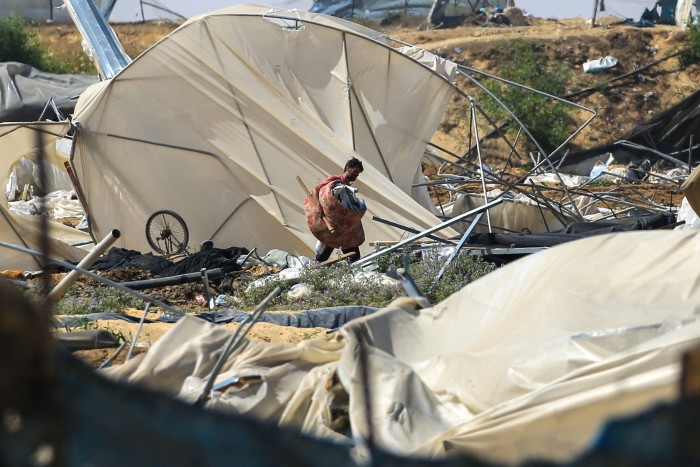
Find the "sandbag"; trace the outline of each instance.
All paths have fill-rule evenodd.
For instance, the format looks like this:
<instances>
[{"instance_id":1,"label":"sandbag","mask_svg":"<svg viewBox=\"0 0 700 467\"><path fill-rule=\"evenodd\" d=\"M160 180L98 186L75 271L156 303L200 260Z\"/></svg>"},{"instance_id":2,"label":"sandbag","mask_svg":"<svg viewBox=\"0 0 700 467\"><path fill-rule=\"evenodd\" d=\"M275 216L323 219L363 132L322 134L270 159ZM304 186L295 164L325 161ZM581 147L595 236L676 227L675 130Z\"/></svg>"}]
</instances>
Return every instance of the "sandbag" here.
<instances>
[{"instance_id":1,"label":"sandbag","mask_svg":"<svg viewBox=\"0 0 700 467\"><path fill-rule=\"evenodd\" d=\"M314 237L326 246L334 248L350 248L359 246L365 242L365 235L361 220L367 210L356 211L345 208L332 193L333 183L328 183L319 190L319 198L320 206L314 203L307 197L304 201L304 208L307 224ZM334 234L330 232L322 218L323 213L325 215L334 230Z\"/></svg>"}]
</instances>

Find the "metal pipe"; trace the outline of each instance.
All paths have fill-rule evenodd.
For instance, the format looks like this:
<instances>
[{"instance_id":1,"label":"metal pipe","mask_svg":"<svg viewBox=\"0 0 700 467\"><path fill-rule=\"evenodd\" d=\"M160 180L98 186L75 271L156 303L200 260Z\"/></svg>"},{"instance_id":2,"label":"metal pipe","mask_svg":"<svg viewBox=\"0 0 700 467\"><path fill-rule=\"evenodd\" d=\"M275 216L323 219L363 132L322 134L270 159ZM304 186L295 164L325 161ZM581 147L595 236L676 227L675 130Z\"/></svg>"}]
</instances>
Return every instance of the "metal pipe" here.
<instances>
[{"instance_id":1,"label":"metal pipe","mask_svg":"<svg viewBox=\"0 0 700 467\"><path fill-rule=\"evenodd\" d=\"M150 297L105 277L56 257L48 257L49 262L59 265L71 270L75 270L93 279L123 291L139 298L145 302L151 303L174 314L181 316L185 313L157 299ZM5 242L0 242L0 247L2 247L28 254L34 256L42 256L43 253L27 248Z\"/></svg>"},{"instance_id":2,"label":"metal pipe","mask_svg":"<svg viewBox=\"0 0 700 467\"><path fill-rule=\"evenodd\" d=\"M244 268L244 266L247 260L256 252L257 248L258 247L254 247L243 259L240 263L241 268ZM210 273L211 275L211 270Z\"/></svg>"},{"instance_id":3,"label":"metal pipe","mask_svg":"<svg viewBox=\"0 0 700 467\"><path fill-rule=\"evenodd\" d=\"M593 28L596 26L596 22L598 7L599 0L595 0L594 2L594 6L592 18L591 23L591 28Z\"/></svg>"},{"instance_id":4,"label":"metal pipe","mask_svg":"<svg viewBox=\"0 0 700 467\"><path fill-rule=\"evenodd\" d=\"M476 115L475 101L470 96L471 111L476 144L478 161L480 169L480 175L483 193L484 204L488 203L488 196L485 178L485 170L481 154L480 139ZM489 233L492 233L490 214L487 209L486 214L487 222Z\"/></svg>"},{"instance_id":5,"label":"metal pipe","mask_svg":"<svg viewBox=\"0 0 700 467\"><path fill-rule=\"evenodd\" d=\"M692 153L694 141L694 134L691 134L689 138L688 160L688 173L692 173Z\"/></svg>"},{"instance_id":6,"label":"metal pipe","mask_svg":"<svg viewBox=\"0 0 700 467\"><path fill-rule=\"evenodd\" d=\"M678 167L683 168L685 167L685 164L681 161L670 156L666 154L651 148L638 144L632 142L627 140L620 140L613 143L615 145L619 145L641 150L647 151L658 156L671 163L672 163Z\"/></svg>"},{"instance_id":7,"label":"metal pipe","mask_svg":"<svg viewBox=\"0 0 700 467\"><path fill-rule=\"evenodd\" d=\"M113 355L103 362L98 368L99 369L103 369L108 367L112 365L112 364L125 347L128 344L124 340L116 350Z\"/></svg>"},{"instance_id":8,"label":"metal pipe","mask_svg":"<svg viewBox=\"0 0 700 467\"><path fill-rule=\"evenodd\" d=\"M211 297L209 286L209 280L206 268L201 268L200 272L202 281L203 282L205 301L206 299L207 306L210 310L214 308L214 303Z\"/></svg>"},{"instance_id":9,"label":"metal pipe","mask_svg":"<svg viewBox=\"0 0 700 467\"><path fill-rule=\"evenodd\" d=\"M202 272L196 272L194 273L190 273L167 277L127 282L121 284L133 290L142 290L154 288L158 288L173 285L177 285L194 282L202 278ZM217 268L206 271L208 279L215 280L222 278L224 274L221 268Z\"/></svg>"},{"instance_id":10,"label":"metal pipe","mask_svg":"<svg viewBox=\"0 0 700 467\"><path fill-rule=\"evenodd\" d=\"M405 230L406 231L416 234L421 233L418 230L387 220L380 218L376 216L373 216L372 220ZM434 240L438 241L438 242L450 245L454 245L454 242L447 240L437 236L432 235L428 235L427 237Z\"/></svg>"},{"instance_id":11,"label":"metal pipe","mask_svg":"<svg viewBox=\"0 0 700 467\"><path fill-rule=\"evenodd\" d=\"M79 268L87 269L92 265L94 261L102 255L121 235L119 229L113 229L108 235L93 248L78 265ZM81 274L77 269L73 269L53 288L49 294L48 298L51 303L54 303L61 299L70 286L78 279Z\"/></svg>"},{"instance_id":12,"label":"metal pipe","mask_svg":"<svg viewBox=\"0 0 700 467\"><path fill-rule=\"evenodd\" d=\"M439 282L447 268L458 254L461 249L466 242L468 238L479 223L484 213L479 213L475 219L467 229L464 233L458 244L453 251L444 264L440 270L437 276L435 281Z\"/></svg>"},{"instance_id":13,"label":"metal pipe","mask_svg":"<svg viewBox=\"0 0 700 467\"><path fill-rule=\"evenodd\" d=\"M240 323L235 332L228 339L211 373L208 377L204 388L195 404L203 404L208 400L210 392L219 373L225 362L245 337L252 327L260 318L266 309L269 302L274 298L281 293L281 287L277 286L274 290L267 295L258 306L244 321ZM245 329L242 328L247 325Z\"/></svg>"},{"instance_id":14,"label":"metal pipe","mask_svg":"<svg viewBox=\"0 0 700 467\"><path fill-rule=\"evenodd\" d=\"M150 303L147 303L144 311L138 325L135 335L133 339L128 353L126 357L125 362L129 360L131 357L135 346L141 331L147 314L151 305Z\"/></svg>"},{"instance_id":15,"label":"metal pipe","mask_svg":"<svg viewBox=\"0 0 700 467\"><path fill-rule=\"evenodd\" d=\"M369 262L383 255L396 250L416 241L433 233L443 229L470 216L483 212L502 203L505 199L499 198L466 213L465 213L424 231L414 236L400 242L395 245L384 250L379 251L364 257L352 264L358 266Z\"/></svg>"},{"instance_id":16,"label":"metal pipe","mask_svg":"<svg viewBox=\"0 0 700 467\"><path fill-rule=\"evenodd\" d=\"M64 4L73 21L80 32L86 44L85 48L90 50L93 57L93 62L102 78L109 79L114 77L131 63L131 59L124 51L114 31L106 20L102 16L92 0L64 0Z\"/></svg>"},{"instance_id":17,"label":"metal pipe","mask_svg":"<svg viewBox=\"0 0 700 467\"><path fill-rule=\"evenodd\" d=\"M70 162L64 162L64 166L70 179L72 183L79 201L82 206L84 211L89 225L90 225L90 212L87 200L78 179L77 178ZM71 160L73 159L73 155L75 150L75 140L72 141L71 148ZM95 239L94 237L91 233L91 238Z\"/></svg>"}]
</instances>

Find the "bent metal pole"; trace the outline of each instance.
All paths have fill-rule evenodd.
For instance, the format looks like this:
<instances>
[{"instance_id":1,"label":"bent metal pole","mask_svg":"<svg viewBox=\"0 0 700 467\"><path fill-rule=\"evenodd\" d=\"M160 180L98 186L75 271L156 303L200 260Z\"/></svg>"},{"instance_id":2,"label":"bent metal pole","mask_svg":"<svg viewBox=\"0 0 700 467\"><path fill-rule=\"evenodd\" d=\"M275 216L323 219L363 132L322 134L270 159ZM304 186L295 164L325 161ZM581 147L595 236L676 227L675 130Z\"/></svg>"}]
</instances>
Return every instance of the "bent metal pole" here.
<instances>
[{"instance_id":1,"label":"bent metal pole","mask_svg":"<svg viewBox=\"0 0 700 467\"><path fill-rule=\"evenodd\" d=\"M110 247L121 235L120 231L117 229L113 229L108 235L93 248L77 266L85 270ZM65 276L50 292L48 298L50 302L54 303L60 300L70 286L77 280L81 273L75 270L73 270Z\"/></svg>"},{"instance_id":2,"label":"bent metal pole","mask_svg":"<svg viewBox=\"0 0 700 467\"><path fill-rule=\"evenodd\" d=\"M393 251L397 250L405 246L429 235L445 228L468 217L481 213L504 202L504 198L498 198L468 212L461 214L438 225L430 228L404 240L390 247L376 252L362 258L354 262L352 266L360 266L370 262L381 256Z\"/></svg>"}]
</instances>

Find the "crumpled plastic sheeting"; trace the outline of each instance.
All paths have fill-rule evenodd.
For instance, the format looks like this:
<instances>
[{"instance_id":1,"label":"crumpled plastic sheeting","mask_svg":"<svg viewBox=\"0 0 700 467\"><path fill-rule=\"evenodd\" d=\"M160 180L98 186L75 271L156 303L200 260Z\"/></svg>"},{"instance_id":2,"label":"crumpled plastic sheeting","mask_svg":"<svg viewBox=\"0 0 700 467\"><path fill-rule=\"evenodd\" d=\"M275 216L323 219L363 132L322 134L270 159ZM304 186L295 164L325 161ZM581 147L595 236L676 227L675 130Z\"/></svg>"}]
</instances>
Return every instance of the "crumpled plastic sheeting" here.
<instances>
[{"instance_id":1,"label":"crumpled plastic sheeting","mask_svg":"<svg viewBox=\"0 0 700 467\"><path fill-rule=\"evenodd\" d=\"M97 76L46 73L30 66L16 62L0 63L0 88L4 90L0 95L0 122L26 122L38 120L49 99L53 98L57 106L64 116L73 112L76 102L73 97L80 94L89 86L99 81ZM56 119L52 112L47 116Z\"/></svg>"},{"instance_id":2,"label":"crumpled plastic sheeting","mask_svg":"<svg viewBox=\"0 0 700 467\"><path fill-rule=\"evenodd\" d=\"M264 383L239 390L235 387L215 396L208 404L211 409L250 414L275 423L289 423L319 434L332 435L331 430L323 428L330 424L330 413L327 409L329 395L324 394L327 380L332 377L334 368L327 365L338 360L340 350L343 346L342 342L316 340L303 342L295 346L288 344L263 344L245 340L226 363L217 380L221 381L234 376L262 375ZM231 333L219 326L191 317L184 317L146 353L131 360L127 364L107 370L106 374L122 381L137 384L194 402L199 396L204 385ZM321 398L315 402L311 400L315 393Z\"/></svg>"},{"instance_id":3,"label":"crumpled plastic sheeting","mask_svg":"<svg viewBox=\"0 0 700 467\"><path fill-rule=\"evenodd\" d=\"M684 221L685 223L676 227L675 230L700 230L700 218L691 205L687 197L684 197L682 201L681 206L678 211L677 216L677 221Z\"/></svg>"},{"instance_id":4,"label":"crumpled plastic sheeting","mask_svg":"<svg viewBox=\"0 0 700 467\"><path fill-rule=\"evenodd\" d=\"M700 237L691 232L647 231L599 236L555 247L516 261L476 281L434 307L411 299L401 299L371 316L352 321L339 330L345 339L339 342L308 341L295 346L246 342L226 363L219 381L231 376L263 375L263 384L224 393L209 403L212 408L256 415L273 422L299 426L306 432L340 438L328 428L334 393L326 386L336 374L349 398L353 438L367 436L364 395L371 396L373 438L379 446L390 451L438 458L467 452L490 462L516 464L535 459L566 463L584 453L607 420L632 414L677 397L681 355L700 343L700 290L696 285L700 277L695 258L700 254ZM194 401L229 333L188 317L162 338L147 353L108 373L112 376ZM364 380L362 366L366 361L369 380Z\"/></svg>"},{"instance_id":5,"label":"crumpled plastic sheeting","mask_svg":"<svg viewBox=\"0 0 700 467\"><path fill-rule=\"evenodd\" d=\"M520 195L517 199L504 199L503 203L491 208L488 212L491 225L517 231L527 230L534 233L541 233L555 231L565 227L563 223L548 209L536 205L530 199ZM456 198L450 210L445 209L446 214L453 217L475 209L485 204L483 196L460 193ZM485 215L480 224L474 229L474 233L484 233L489 231ZM469 224L468 222L461 222L456 224L456 229L465 230ZM499 191L495 190L489 193L489 200L493 198Z\"/></svg>"},{"instance_id":6,"label":"crumpled plastic sheeting","mask_svg":"<svg viewBox=\"0 0 700 467\"><path fill-rule=\"evenodd\" d=\"M42 226L41 217L12 212L0 206L0 241L16 245L24 246L39 251L42 237ZM50 220L49 225L51 255L77 263L86 256L87 251L70 245L93 242L89 234ZM36 258L24 253L0 247L0 259L3 268L37 271L43 267ZM90 248L93 243L89 243Z\"/></svg>"},{"instance_id":7,"label":"crumpled plastic sheeting","mask_svg":"<svg viewBox=\"0 0 700 467\"><path fill-rule=\"evenodd\" d=\"M560 179L564 182L565 186L570 188L577 187L589 180L589 177L578 175L573 175L560 173L559 175L552 173L546 173L542 174L536 174L530 176L522 183L529 184L531 181L538 184L561 184Z\"/></svg>"},{"instance_id":8,"label":"crumpled plastic sheeting","mask_svg":"<svg viewBox=\"0 0 700 467\"><path fill-rule=\"evenodd\" d=\"M43 197L36 197L28 201L17 201L8 203L9 210L29 215L38 215L42 201L51 219L80 218L84 216L84 210L79 200L73 199L75 195L72 191L62 190L50 193Z\"/></svg>"}]
</instances>

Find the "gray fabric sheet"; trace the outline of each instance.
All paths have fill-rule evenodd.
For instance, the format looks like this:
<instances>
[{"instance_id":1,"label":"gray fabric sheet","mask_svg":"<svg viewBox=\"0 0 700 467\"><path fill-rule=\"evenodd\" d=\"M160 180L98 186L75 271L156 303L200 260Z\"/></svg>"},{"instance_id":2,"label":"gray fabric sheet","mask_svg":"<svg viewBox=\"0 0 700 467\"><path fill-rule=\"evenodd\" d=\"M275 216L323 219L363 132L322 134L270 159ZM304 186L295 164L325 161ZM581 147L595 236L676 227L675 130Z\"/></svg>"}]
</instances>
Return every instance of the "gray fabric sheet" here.
<instances>
[{"instance_id":1,"label":"gray fabric sheet","mask_svg":"<svg viewBox=\"0 0 700 467\"><path fill-rule=\"evenodd\" d=\"M85 350L109 348L115 348L119 346L119 343L112 333L104 329L97 329L93 330L87 330L53 334L56 340L67 348L72 352L81 350Z\"/></svg>"},{"instance_id":2,"label":"gray fabric sheet","mask_svg":"<svg viewBox=\"0 0 700 467\"><path fill-rule=\"evenodd\" d=\"M319 327L329 329L335 329L354 319L374 313L378 308L362 306L340 306L285 313L275 312L264 313L259 321L284 326L292 326L300 328L308 328ZM116 313L93 313L74 317L56 317L60 325L71 327L79 326L86 321L107 320L123 320L131 322L139 322L139 318ZM221 309L210 313L206 311L195 316L217 324L225 324L233 322L241 322L251 315L243 311L231 309ZM165 313L155 320L145 319L144 323L164 322L169 323L176 323L183 315Z\"/></svg>"},{"instance_id":3,"label":"gray fabric sheet","mask_svg":"<svg viewBox=\"0 0 700 467\"><path fill-rule=\"evenodd\" d=\"M87 87L98 82L99 78L95 75L52 74L41 71L28 65L16 62L5 62L0 64L0 122L25 122L38 121L49 99L53 98L58 108L65 117L73 112L77 99L72 99L83 92ZM57 117L50 111L45 118L56 121Z\"/></svg>"}]
</instances>

